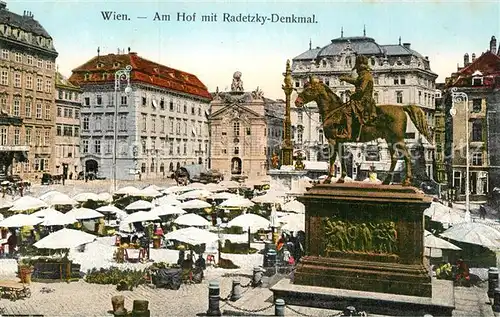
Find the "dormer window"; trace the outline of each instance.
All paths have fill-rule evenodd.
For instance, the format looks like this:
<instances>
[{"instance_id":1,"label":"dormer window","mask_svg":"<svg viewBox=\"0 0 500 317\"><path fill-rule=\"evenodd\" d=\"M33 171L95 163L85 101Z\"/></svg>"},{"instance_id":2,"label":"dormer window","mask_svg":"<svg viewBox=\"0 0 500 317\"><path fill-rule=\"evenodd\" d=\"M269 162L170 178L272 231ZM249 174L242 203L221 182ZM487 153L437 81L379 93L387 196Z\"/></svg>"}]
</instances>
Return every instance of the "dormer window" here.
<instances>
[{"instance_id":1,"label":"dormer window","mask_svg":"<svg viewBox=\"0 0 500 317\"><path fill-rule=\"evenodd\" d=\"M155 73L159 73L159 69L157 68L155 68L153 69Z\"/></svg>"},{"instance_id":2,"label":"dormer window","mask_svg":"<svg viewBox=\"0 0 500 317\"><path fill-rule=\"evenodd\" d=\"M115 67L120 67L120 63L118 62L116 62L112 65Z\"/></svg>"},{"instance_id":3,"label":"dormer window","mask_svg":"<svg viewBox=\"0 0 500 317\"><path fill-rule=\"evenodd\" d=\"M105 65L102 63L98 63L97 66L97 68L101 68Z\"/></svg>"},{"instance_id":4,"label":"dormer window","mask_svg":"<svg viewBox=\"0 0 500 317\"><path fill-rule=\"evenodd\" d=\"M107 73L103 73L102 75L102 79L105 80L107 79L108 75Z\"/></svg>"},{"instance_id":5,"label":"dormer window","mask_svg":"<svg viewBox=\"0 0 500 317\"><path fill-rule=\"evenodd\" d=\"M86 81L90 79L90 74L86 73L84 76L84 80Z\"/></svg>"},{"instance_id":6,"label":"dormer window","mask_svg":"<svg viewBox=\"0 0 500 317\"><path fill-rule=\"evenodd\" d=\"M475 86L482 86L483 84L483 74L478 70L476 70L472 75L472 85Z\"/></svg>"}]
</instances>

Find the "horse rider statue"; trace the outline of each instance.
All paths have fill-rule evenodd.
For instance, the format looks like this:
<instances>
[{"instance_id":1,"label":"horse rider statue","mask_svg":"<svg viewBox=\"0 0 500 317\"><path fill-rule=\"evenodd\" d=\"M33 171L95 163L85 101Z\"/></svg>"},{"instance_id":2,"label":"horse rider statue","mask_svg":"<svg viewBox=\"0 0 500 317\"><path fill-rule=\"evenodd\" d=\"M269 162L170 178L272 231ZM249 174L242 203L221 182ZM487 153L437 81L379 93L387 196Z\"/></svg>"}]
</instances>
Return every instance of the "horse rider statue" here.
<instances>
[{"instance_id":1,"label":"horse rider statue","mask_svg":"<svg viewBox=\"0 0 500 317\"><path fill-rule=\"evenodd\" d=\"M367 56L359 55L356 57L355 68L358 76L355 78L348 76L341 76L339 80L355 85L355 92L351 95L350 100L351 105L347 107L345 114L346 116L346 126L339 136L341 138L352 139L352 112L353 110L361 125L357 139L359 140L363 126L372 124L377 114L376 102L373 98L373 77L369 69Z\"/></svg>"}]
</instances>

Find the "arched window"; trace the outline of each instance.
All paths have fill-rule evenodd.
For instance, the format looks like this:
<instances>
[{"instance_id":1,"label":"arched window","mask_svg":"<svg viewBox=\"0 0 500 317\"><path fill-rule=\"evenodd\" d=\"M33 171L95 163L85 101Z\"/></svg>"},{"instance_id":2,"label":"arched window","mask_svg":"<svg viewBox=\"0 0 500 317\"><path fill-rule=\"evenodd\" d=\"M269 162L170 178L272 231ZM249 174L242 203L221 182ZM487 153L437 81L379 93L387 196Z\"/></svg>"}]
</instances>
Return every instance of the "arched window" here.
<instances>
[{"instance_id":1,"label":"arched window","mask_svg":"<svg viewBox=\"0 0 500 317\"><path fill-rule=\"evenodd\" d=\"M180 169L180 165L181 167L180 163L181 162L177 162L176 170Z\"/></svg>"},{"instance_id":2,"label":"arched window","mask_svg":"<svg viewBox=\"0 0 500 317\"><path fill-rule=\"evenodd\" d=\"M169 171L172 172L174 171L174 166L172 162L170 162L169 167Z\"/></svg>"}]
</instances>

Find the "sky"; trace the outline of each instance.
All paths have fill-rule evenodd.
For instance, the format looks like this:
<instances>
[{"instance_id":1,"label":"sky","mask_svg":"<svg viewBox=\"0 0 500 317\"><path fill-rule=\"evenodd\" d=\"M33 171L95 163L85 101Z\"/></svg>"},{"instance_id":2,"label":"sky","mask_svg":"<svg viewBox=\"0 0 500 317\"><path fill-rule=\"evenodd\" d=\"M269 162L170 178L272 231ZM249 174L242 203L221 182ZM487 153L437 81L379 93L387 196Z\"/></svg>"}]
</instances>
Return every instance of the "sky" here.
<instances>
[{"instance_id":1,"label":"sky","mask_svg":"<svg viewBox=\"0 0 500 317\"><path fill-rule=\"evenodd\" d=\"M72 70L95 56L99 46L101 54L117 53L118 49L125 50L129 47L140 56L162 64L194 74L213 92L218 86L221 91L229 89L234 71L241 71L245 90L250 91L259 87L268 98L285 98L281 88L286 61L308 50L310 40L313 47L328 45L331 40L340 37L342 27L344 36L362 36L365 26L366 36L374 38L379 45L397 44L400 36L402 43L411 43L411 48L429 58L432 71L439 75L436 82L441 82L457 69L457 64L463 65L463 55L467 53L479 55L489 49L490 36L495 36L500 46L500 1L375 1L227 1L162 1L72 0L23 0L19 1L6 1L8 10L20 14L28 9L52 37L59 55L56 62L62 75L69 76ZM223 21L224 16L240 15L279 16L314 16L317 23L303 24L290 24L268 21L263 24L254 22L241 23ZM128 20L104 20L103 10L127 15ZM178 14L192 15L196 14L194 21L178 21ZM201 22L202 16L217 14L217 22ZM154 21L156 12L160 15L170 15L170 21Z\"/></svg>"}]
</instances>

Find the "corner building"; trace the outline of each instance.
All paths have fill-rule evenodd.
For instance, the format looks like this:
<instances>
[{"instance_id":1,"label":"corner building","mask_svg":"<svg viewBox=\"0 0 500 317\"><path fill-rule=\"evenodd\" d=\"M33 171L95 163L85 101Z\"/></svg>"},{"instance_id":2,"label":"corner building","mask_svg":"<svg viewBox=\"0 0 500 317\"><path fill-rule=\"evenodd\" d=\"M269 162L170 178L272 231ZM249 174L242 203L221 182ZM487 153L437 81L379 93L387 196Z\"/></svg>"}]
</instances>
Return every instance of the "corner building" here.
<instances>
[{"instance_id":1,"label":"corner building","mask_svg":"<svg viewBox=\"0 0 500 317\"><path fill-rule=\"evenodd\" d=\"M211 96L206 87L195 75L162 65L141 57L129 49L128 55L121 53L95 56L84 64L74 69L69 81L82 88L82 99L80 144L82 167L86 172L97 172L107 178L113 178L114 119L115 107L118 107L116 164L118 180L148 179L160 179L168 176L176 169L186 164L201 164L208 165L209 153L209 144L208 115ZM115 73L128 65L132 67L130 78L131 94L125 94L126 81L122 81L115 101Z\"/></svg>"}]
</instances>

